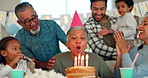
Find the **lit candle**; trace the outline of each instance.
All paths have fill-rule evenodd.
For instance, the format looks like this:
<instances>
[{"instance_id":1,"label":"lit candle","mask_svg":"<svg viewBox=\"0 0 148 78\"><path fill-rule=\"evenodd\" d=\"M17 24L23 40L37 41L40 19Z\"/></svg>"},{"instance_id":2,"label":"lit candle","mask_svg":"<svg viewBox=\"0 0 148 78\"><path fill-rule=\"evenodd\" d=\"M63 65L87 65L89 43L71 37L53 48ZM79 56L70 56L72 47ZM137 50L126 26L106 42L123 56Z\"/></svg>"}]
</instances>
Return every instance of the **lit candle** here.
<instances>
[{"instance_id":1,"label":"lit candle","mask_svg":"<svg viewBox=\"0 0 148 78\"><path fill-rule=\"evenodd\" d=\"M87 53L86 58L86 66L88 66L88 61L89 57Z\"/></svg>"},{"instance_id":2,"label":"lit candle","mask_svg":"<svg viewBox=\"0 0 148 78\"><path fill-rule=\"evenodd\" d=\"M81 60L81 66L84 66L84 55L82 55Z\"/></svg>"},{"instance_id":3,"label":"lit candle","mask_svg":"<svg viewBox=\"0 0 148 78\"><path fill-rule=\"evenodd\" d=\"M78 56L78 67L80 64L80 53Z\"/></svg>"},{"instance_id":4,"label":"lit candle","mask_svg":"<svg viewBox=\"0 0 148 78\"><path fill-rule=\"evenodd\" d=\"M77 56L75 56L74 61L74 66L77 66Z\"/></svg>"}]
</instances>

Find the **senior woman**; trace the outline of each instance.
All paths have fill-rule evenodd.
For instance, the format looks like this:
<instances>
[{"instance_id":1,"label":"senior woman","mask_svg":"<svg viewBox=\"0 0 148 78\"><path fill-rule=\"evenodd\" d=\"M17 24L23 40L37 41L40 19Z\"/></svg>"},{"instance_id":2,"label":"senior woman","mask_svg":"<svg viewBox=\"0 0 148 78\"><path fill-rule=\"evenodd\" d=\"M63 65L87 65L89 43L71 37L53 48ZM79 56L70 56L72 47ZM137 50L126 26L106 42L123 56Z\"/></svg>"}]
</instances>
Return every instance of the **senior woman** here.
<instances>
[{"instance_id":1,"label":"senior woman","mask_svg":"<svg viewBox=\"0 0 148 78\"><path fill-rule=\"evenodd\" d=\"M116 65L116 69L119 69L121 63L122 63L122 67L130 67L134 58L138 52L139 54L139 56L135 64L134 69L134 75L133 75L134 77L132 78L142 78L146 76L148 76L148 16L147 17L146 16L142 22L142 23L139 27L139 32L138 37L139 35L138 39L142 40L144 43L139 46L136 46L129 51L129 47L127 45L123 36L122 32L118 31L115 32L115 37L114 35L117 45L117 54Z\"/></svg>"},{"instance_id":2,"label":"senior woman","mask_svg":"<svg viewBox=\"0 0 148 78\"><path fill-rule=\"evenodd\" d=\"M87 37L86 32L84 28L80 26L76 26L68 30L67 35L67 45L70 51L69 52L65 52L61 53L55 55L56 59L55 61L56 61L53 67L51 68L55 69L55 71L63 74L64 76L65 74L65 70L67 67L71 67L74 66L74 57L80 55L78 54L84 55L88 54L89 56L89 61L88 66L92 66L96 68L96 77L98 77L98 76L102 78L112 78L113 76L113 74L107 65L103 60L102 58L95 54L89 52L85 52L85 50L87 47Z\"/></svg>"}]
</instances>

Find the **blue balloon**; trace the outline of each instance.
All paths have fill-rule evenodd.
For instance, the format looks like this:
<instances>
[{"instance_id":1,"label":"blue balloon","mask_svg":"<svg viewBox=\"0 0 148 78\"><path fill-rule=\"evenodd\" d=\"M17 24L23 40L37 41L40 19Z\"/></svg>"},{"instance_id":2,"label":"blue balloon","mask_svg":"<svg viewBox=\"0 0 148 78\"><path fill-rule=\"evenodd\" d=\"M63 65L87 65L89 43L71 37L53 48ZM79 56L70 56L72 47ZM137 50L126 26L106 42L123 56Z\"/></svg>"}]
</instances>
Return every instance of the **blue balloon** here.
<instances>
[{"instance_id":1,"label":"blue balloon","mask_svg":"<svg viewBox=\"0 0 148 78\"><path fill-rule=\"evenodd\" d=\"M5 26L6 30L8 33L13 35L17 33L18 32L20 28L15 24L11 24L10 26L7 25Z\"/></svg>"}]
</instances>

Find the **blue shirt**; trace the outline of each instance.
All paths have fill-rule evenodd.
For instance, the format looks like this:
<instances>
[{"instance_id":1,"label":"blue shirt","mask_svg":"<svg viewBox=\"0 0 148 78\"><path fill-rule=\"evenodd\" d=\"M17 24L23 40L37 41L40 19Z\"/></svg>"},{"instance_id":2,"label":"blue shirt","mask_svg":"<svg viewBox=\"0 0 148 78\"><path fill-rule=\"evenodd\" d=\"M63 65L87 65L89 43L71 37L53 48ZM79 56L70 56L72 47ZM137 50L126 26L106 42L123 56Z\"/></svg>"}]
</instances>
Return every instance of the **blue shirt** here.
<instances>
[{"instance_id":1,"label":"blue shirt","mask_svg":"<svg viewBox=\"0 0 148 78\"><path fill-rule=\"evenodd\" d=\"M143 45L142 49L139 49L139 51L137 46L133 48L132 49L130 52L122 55L122 66L125 67L130 67L132 63L132 62L134 59L137 53L139 53L139 55L134 67L134 73L133 78L140 78L147 77L148 75L148 46L147 45ZM117 77L118 78L119 78L119 75L120 71L119 70L115 70L115 74Z\"/></svg>"},{"instance_id":2,"label":"blue shirt","mask_svg":"<svg viewBox=\"0 0 148 78\"><path fill-rule=\"evenodd\" d=\"M133 74L134 77L132 78L142 78L146 76L148 76L148 46L147 45L143 45L143 48L138 50L138 47L134 47L130 52L131 53L127 53L122 56L122 66L125 67L130 67L132 63L132 62L134 59L138 51L139 55L138 58L135 64L134 71L134 76Z\"/></svg>"},{"instance_id":3,"label":"blue shirt","mask_svg":"<svg viewBox=\"0 0 148 78\"><path fill-rule=\"evenodd\" d=\"M30 32L23 28L20 30L18 32L15 37L20 41L22 47L22 51L26 56L31 58L33 57L40 61L45 62L47 62L51 57L56 56L54 55L62 51L60 50L59 45L59 41L63 42L61 43L66 43L66 36L64 32L56 22L52 20L40 20L40 32L36 35L32 35Z\"/></svg>"}]
</instances>

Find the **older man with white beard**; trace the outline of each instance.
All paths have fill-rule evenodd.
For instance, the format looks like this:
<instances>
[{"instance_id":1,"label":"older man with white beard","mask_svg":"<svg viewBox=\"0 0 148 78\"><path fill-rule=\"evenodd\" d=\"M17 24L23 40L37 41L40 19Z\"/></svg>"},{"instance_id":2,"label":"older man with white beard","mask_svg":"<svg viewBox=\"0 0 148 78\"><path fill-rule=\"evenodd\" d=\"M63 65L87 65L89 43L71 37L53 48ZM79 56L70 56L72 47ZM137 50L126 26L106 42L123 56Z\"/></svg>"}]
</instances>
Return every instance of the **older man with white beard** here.
<instances>
[{"instance_id":1,"label":"older man with white beard","mask_svg":"<svg viewBox=\"0 0 148 78\"><path fill-rule=\"evenodd\" d=\"M52 56L54 56L61 51L59 47L59 41L60 41L64 44L66 44L66 36L64 32L56 22L52 20L39 20L36 12L32 6L32 5L27 2L23 2L23 3L18 4L15 9L15 13L18 19L17 23L23 27L21 30L20 29L16 35L16 40L17 38L20 42L22 47L22 52L27 56L34 60L36 67L44 69L50 69L54 64L52 63L56 62L53 60L56 58Z\"/></svg>"}]
</instances>

